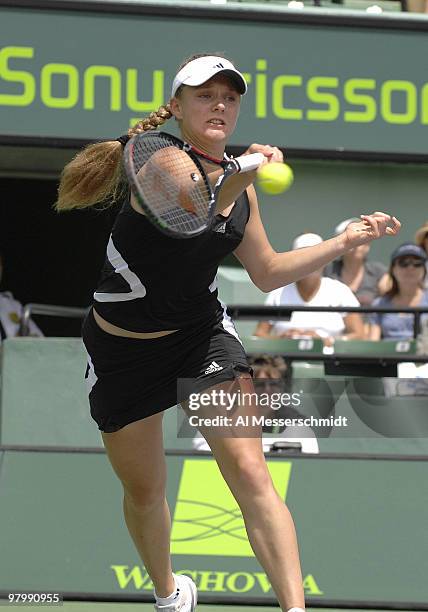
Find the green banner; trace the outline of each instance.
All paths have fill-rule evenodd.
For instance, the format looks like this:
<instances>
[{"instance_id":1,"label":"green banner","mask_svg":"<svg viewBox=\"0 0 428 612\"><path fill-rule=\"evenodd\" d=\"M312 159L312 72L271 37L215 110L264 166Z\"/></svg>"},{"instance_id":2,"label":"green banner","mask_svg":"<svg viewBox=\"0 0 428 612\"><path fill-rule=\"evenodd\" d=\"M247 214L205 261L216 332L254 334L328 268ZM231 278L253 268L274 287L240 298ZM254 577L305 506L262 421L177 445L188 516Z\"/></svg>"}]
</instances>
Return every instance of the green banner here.
<instances>
[{"instance_id":1,"label":"green banner","mask_svg":"<svg viewBox=\"0 0 428 612\"><path fill-rule=\"evenodd\" d=\"M305 591L309 604L311 598L331 600L422 603L428 600L426 570L428 489L422 485L426 479L426 461L367 460L291 457L267 459L277 491L292 512L298 533ZM153 587L127 533L122 516L122 491L104 454L0 451L0 551L0 590L37 590L150 596ZM269 581L248 545L242 517L212 458L192 456L168 456L168 494L172 519L172 550L174 570L194 576L201 595L226 601L235 598L275 600Z\"/></svg>"},{"instance_id":2,"label":"green banner","mask_svg":"<svg viewBox=\"0 0 428 612\"><path fill-rule=\"evenodd\" d=\"M44 136L93 139L119 136L136 119L156 109L169 98L170 84L179 63L192 52L211 51L218 47L218 36L221 31L221 47L247 75L250 87L243 104L240 122L231 144L242 145L252 142L268 142L290 148L428 154L428 81L423 58L428 56L428 31L404 31L364 26L363 18L359 27L327 24L320 19L318 24L289 23L283 13L277 22L266 23L239 19L243 13L230 11L227 18L212 17L207 10L207 19L141 14L136 15L0 8L0 135ZM389 24L385 18L379 25ZM396 18L390 22L396 27Z\"/></svg>"}]
</instances>

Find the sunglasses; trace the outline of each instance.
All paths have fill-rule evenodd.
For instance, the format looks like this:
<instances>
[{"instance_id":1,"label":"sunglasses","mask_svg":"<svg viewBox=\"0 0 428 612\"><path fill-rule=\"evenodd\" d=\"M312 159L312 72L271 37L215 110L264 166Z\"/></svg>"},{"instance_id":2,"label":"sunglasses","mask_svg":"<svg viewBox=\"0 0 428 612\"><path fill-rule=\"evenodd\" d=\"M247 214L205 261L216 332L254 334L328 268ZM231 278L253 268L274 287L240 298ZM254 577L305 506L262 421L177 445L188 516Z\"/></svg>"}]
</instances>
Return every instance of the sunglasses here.
<instances>
[{"instance_id":1,"label":"sunglasses","mask_svg":"<svg viewBox=\"0 0 428 612\"><path fill-rule=\"evenodd\" d=\"M416 268L420 268L424 267L424 263L423 261L405 260L397 260L397 262L396 263L398 267L403 268L413 267Z\"/></svg>"}]
</instances>

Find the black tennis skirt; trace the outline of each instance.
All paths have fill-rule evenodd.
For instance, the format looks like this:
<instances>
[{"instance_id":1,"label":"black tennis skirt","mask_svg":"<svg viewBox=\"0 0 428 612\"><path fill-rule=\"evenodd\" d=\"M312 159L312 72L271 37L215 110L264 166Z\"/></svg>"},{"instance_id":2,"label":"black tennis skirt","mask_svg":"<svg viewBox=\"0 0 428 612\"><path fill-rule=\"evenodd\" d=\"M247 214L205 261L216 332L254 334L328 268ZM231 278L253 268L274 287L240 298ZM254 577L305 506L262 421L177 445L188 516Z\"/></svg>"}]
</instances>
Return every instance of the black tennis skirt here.
<instances>
[{"instance_id":1,"label":"black tennis skirt","mask_svg":"<svg viewBox=\"0 0 428 612\"><path fill-rule=\"evenodd\" d=\"M251 373L243 347L233 324L224 307L220 307L215 317L194 327L189 327L159 338L151 339L137 339L114 336L102 330L95 321L92 310L84 321L82 333L88 357L88 363L85 376L88 390L91 414L102 432L115 432L130 423L163 411L185 399L188 392L200 392L219 383L236 378L243 372ZM178 383L183 379L187 380L186 384Z\"/></svg>"}]
</instances>

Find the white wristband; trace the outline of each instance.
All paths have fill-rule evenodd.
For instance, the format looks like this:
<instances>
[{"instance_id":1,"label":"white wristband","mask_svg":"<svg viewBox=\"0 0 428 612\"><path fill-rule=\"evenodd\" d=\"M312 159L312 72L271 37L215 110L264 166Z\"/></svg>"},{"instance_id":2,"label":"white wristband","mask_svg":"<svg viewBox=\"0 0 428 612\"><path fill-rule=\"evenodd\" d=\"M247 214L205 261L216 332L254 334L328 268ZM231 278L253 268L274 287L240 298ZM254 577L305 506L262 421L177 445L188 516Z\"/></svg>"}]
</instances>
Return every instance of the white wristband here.
<instances>
[{"instance_id":1,"label":"white wristband","mask_svg":"<svg viewBox=\"0 0 428 612\"><path fill-rule=\"evenodd\" d=\"M252 153L254 154L244 155L234 159L239 164L240 172L248 172L256 169L263 163L264 159L263 154L259 153Z\"/></svg>"}]
</instances>

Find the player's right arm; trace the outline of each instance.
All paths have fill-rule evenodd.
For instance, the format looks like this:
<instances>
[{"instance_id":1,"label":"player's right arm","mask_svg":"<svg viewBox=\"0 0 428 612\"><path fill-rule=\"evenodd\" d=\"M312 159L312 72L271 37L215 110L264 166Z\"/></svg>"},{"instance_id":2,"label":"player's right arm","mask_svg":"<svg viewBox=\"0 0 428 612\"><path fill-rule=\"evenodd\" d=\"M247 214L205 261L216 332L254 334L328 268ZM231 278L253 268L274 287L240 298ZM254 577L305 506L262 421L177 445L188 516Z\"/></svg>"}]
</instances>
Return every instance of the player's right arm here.
<instances>
[{"instance_id":1,"label":"player's right arm","mask_svg":"<svg viewBox=\"0 0 428 612\"><path fill-rule=\"evenodd\" d=\"M220 213L227 208L246 190L250 187L256 178L257 174L257 170L237 174L227 179L222 186L219 195L216 205L216 213ZM280 149L267 145L262 145L254 143L245 151L244 155L255 153L262 153L265 157L265 163L272 163L283 162L283 155ZM215 183L216 171L209 174L210 182Z\"/></svg>"}]
</instances>

